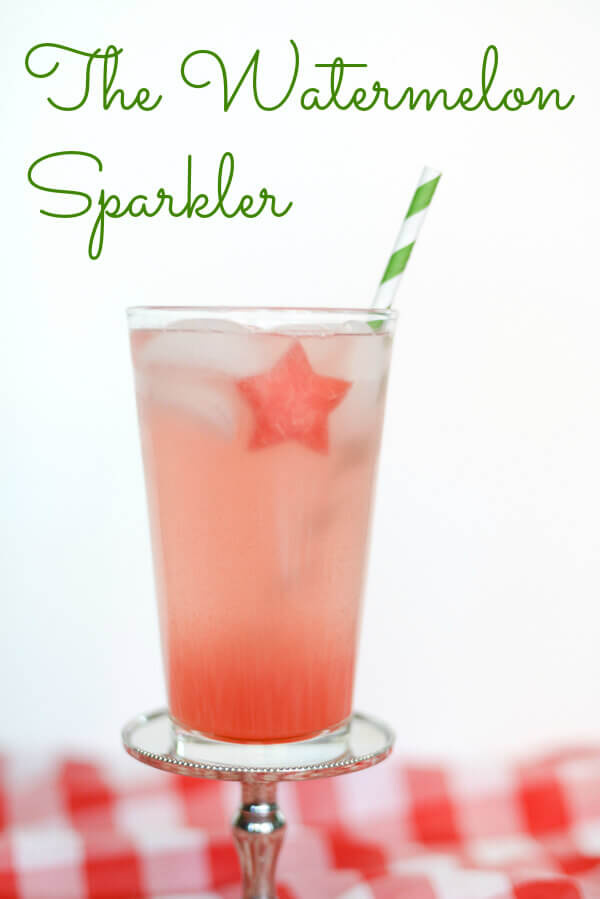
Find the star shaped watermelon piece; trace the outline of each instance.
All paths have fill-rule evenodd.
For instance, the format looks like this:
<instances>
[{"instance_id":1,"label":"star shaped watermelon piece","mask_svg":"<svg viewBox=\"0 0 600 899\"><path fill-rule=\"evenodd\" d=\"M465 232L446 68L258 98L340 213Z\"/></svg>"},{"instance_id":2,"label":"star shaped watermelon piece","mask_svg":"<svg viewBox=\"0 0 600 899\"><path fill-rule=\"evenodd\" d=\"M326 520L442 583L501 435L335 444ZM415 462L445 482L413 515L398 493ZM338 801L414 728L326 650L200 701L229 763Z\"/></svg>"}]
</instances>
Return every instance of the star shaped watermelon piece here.
<instances>
[{"instance_id":1,"label":"star shaped watermelon piece","mask_svg":"<svg viewBox=\"0 0 600 899\"><path fill-rule=\"evenodd\" d=\"M320 453L328 452L328 416L343 400L352 383L345 380L319 375L312 369L304 349L299 341L295 341L289 349L272 368L258 375L247 377L236 382L237 388L251 407L254 415L254 427L248 448L255 449L263 448L292 440Z\"/></svg>"}]
</instances>

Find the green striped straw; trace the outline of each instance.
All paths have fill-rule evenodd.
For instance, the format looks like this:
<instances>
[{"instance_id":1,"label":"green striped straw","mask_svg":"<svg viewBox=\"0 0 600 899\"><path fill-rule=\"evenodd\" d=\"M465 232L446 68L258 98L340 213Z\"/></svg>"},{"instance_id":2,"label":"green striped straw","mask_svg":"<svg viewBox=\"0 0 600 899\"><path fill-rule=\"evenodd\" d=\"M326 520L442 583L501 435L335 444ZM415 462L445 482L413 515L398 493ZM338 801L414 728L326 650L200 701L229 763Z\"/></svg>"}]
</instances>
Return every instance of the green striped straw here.
<instances>
[{"instance_id":1,"label":"green striped straw","mask_svg":"<svg viewBox=\"0 0 600 899\"><path fill-rule=\"evenodd\" d=\"M401 280L442 173L425 166L418 183L395 244L393 250L374 299L373 306L378 309L388 309L392 306ZM381 326L382 322L372 322L370 326L376 329Z\"/></svg>"}]
</instances>

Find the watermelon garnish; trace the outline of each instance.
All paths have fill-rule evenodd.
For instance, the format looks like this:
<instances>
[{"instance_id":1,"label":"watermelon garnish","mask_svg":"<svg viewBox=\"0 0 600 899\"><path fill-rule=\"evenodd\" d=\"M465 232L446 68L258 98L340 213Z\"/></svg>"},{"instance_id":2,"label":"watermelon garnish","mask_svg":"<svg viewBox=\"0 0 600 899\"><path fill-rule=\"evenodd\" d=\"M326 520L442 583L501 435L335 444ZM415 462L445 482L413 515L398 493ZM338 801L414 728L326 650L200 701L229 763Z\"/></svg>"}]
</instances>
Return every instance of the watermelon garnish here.
<instances>
[{"instance_id":1,"label":"watermelon garnish","mask_svg":"<svg viewBox=\"0 0 600 899\"><path fill-rule=\"evenodd\" d=\"M328 452L328 416L342 401L351 386L350 381L319 375L312 369L301 343L297 340L272 368L260 374L236 381L237 387L252 409L254 416L254 428L249 444L250 449L266 448L286 441L295 441L317 452L324 453Z\"/></svg>"}]
</instances>

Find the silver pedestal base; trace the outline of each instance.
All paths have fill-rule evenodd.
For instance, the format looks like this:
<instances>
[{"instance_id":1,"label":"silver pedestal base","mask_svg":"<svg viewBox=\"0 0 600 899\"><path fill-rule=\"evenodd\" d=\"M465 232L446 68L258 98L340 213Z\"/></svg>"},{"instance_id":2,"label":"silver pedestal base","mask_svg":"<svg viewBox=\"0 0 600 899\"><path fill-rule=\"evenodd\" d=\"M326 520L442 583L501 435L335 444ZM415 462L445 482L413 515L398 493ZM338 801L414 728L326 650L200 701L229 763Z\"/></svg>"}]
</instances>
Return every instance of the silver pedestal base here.
<instances>
[{"instance_id":1,"label":"silver pedestal base","mask_svg":"<svg viewBox=\"0 0 600 899\"><path fill-rule=\"evenodd\" d=\"M373 718L356 713L352 715L342 736L339 730L312 740L261 746L206 740L183 740L176 734L166 709L133 718L122 730L122 739L126 751L141 762L169 772L191 776L225 780L236 780L242 782L242 803L233 824L233 834L241 864L243 884L243 899L276 899L275 882L275 867L285 829L285 822L276 801L276 784L280 781L334 776L364 769L382 761L390 754L394 741L394 733L387 725Z\"/></svg>"}]
</instances>

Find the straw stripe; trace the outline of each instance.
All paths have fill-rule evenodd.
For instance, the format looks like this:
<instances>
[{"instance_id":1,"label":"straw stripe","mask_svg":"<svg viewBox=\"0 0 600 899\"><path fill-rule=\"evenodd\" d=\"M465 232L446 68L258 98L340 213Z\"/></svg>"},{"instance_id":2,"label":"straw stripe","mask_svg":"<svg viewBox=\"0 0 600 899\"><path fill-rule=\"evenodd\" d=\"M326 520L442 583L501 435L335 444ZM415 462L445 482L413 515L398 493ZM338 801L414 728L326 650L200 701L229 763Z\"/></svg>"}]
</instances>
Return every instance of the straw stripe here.
<instances>
[{"instance_id":1,"label":"straw stripe","mask_svg":"<svg viewBox=\"0 0 600 899\"><path fill-rule=\"evenodd\" d=\"M416 240L427 214L427 208L417 213L406 218L402 227L403 241L404 245L413 244Z\"/></svg>"},{"instance_id":2,"label":"straw stripe","mask_svg":"<svg viewBox=\"0 0 600 899\"><path fill-rule=\"evenodd\" d=\"M431 180L419 186L416 190L406 216L408 218L426 208L430 203L440 178L439 174Z\"/></svg>"},{"instance_id":3,"label":"straw stripe","mask_svg":"<svg viewBox=\"0 0 600 899\"><path fill-rule=\"evenodd\" d=\"M390 308L393 304L400 281L410 258L428 209L442 174L425 166L419 180L388 263L384 272L373 304L375 308ZM381 322L372 322L370 326L375 329L381 326Z\"/></svg>"},{"instance_id":4,"label":"straw stripe","mask_svg":"<svg viewBox=\"0 0 600 899\"><path fill-rule=\"evenodd\" d=\"M403 272L407 264L414 245L413 241L392 254L387 267L382 278L382 283L387 281Z\"/></svg>"}]
</instances>

